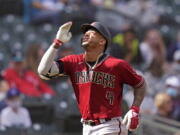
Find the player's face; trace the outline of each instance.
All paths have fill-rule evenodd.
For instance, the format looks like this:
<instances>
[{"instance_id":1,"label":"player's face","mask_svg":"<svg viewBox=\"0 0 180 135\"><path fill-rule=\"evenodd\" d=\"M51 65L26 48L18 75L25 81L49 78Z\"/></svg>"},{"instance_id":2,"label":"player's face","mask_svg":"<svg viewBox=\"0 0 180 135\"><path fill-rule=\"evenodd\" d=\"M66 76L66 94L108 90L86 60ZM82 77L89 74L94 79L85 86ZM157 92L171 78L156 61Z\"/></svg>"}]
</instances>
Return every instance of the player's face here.
<instances>
[{"instance_id":1,"label":"player's face","mask_svg":"<svg viewBox=\"0 0 180 135\"><path fill-rule=\"evenodd\" d=\"M84 35L82 39L82 45L85 49L92 48L100 48L98 47L102 44L105 44L106 41L105 40L99 33L94 30L88 30Z\"/></svg>"}]
</instances>

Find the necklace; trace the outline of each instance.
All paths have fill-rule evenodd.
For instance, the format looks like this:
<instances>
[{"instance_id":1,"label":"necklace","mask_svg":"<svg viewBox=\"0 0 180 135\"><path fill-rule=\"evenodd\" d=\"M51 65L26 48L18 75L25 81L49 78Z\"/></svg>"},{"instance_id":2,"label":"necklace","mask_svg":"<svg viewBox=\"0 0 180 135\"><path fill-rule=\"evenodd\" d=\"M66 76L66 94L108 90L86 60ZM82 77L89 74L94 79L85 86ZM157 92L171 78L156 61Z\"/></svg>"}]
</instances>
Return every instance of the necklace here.
<instances>
[{"instance_id":1,"label":"necklace","mask_svg":"<svg viewBox=\"0 0 180 135\"><path fill-rule=\"evenodd\" d=\"M103 54L102 52L101 54L99 54L94 65L92 67L89 63L88 65L88 62L85 61L88 66L90 70L94 69L98 63L99 59Z\"/></svg>"}]
</instances>

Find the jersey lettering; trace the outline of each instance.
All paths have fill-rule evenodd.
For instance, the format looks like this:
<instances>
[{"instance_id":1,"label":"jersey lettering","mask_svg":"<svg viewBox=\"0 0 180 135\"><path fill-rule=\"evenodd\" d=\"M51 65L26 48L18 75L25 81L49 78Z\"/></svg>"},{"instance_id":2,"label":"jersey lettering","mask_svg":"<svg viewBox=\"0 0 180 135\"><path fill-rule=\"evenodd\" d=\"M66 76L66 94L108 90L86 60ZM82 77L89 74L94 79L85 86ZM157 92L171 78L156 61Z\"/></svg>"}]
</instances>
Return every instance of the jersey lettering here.
<instances>
[{"instance_id":1,"label":"jersey lettering","mask_svg":"<svg viewBox=\"0 0 180 135\"><path fill-rule=\"evenodd\" d=\"M108 87L110 88L114 88L115 82L115 76L107 73L101 72L95 72L91 71L87 72L88 71L85 71L81 72L77 72L75 73L76 77L76 82L77 84L81 83L94 82L92 83L103 85L104 88Z\"/></svg>"}]
</instances>

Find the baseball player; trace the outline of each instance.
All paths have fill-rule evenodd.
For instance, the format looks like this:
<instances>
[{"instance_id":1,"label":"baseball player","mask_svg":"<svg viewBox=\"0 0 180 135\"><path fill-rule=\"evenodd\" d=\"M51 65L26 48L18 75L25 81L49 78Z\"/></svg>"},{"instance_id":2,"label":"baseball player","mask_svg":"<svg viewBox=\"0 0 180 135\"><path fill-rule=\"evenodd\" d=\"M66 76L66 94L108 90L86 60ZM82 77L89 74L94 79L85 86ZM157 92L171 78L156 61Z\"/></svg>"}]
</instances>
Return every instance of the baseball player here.
<instances>
[{"instance_id":1,"label":"baseball player","mask_svg":"<svg viewBox=\"0 0 180 135\"><path fill-rule=\"evenodd\" d=\"M124 124L127 129L131 131L135 130L138 126L139 122L139 117L140 105L144 97L145 91L145 82L143 78L134 71L128 63L123 60L115 58L106 54L105 52L107 48L110 44L111 37L109 32L107 28L98 22L94 22L90 24L84 24L80 27L84 34L82 38L81 46L83 47L85 51L83 54L75 55L70 55L58 60L59 61L54 61L56 54L58 50L62 45L70 40L72 36L70 30L73 22L67 22L60 27L57 33L55 40L49 48L45 53L39 65L38 70L40 77L47 80L60 75L68 75L71 79L80 112L82 116L81 122L83 123L83 135L122 135L127 134L122 132L121 128ZM123 86L123 84L127 84L131 85L134 89L134 100L132 105L130 109L125 116L123 120L121 118L122 113L121 109Z\"/></svg>"}]
</instances>

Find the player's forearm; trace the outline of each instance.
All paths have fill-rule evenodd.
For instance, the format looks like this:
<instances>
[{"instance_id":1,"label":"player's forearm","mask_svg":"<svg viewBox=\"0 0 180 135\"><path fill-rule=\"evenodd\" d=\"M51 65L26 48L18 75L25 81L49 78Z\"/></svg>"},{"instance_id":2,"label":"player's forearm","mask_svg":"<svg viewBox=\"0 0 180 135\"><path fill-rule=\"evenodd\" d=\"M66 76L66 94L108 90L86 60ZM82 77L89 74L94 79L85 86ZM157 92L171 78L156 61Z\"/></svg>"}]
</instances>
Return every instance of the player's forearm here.
<instances>
[{"instance_id":1,"label":"player's forearm","mask_svg":"<svg viewBox=\"0 0 180 135\"><path fill-rule=\"evenodd\" d=\"M57 52L59 47L63 45L63 43L65 43L69 41L72 36L70 32L69 31L72 25L72 22L68 22L64 24L59 28L59 29L56 35L56 37L54 41L53 42L53 43L45 53L41 60L39 65L38 68L38 72L41 78L42 78L46 77L46 79L49 78L50 75L51 77L55 75L59 74L59 69L57 65L54 61Z\"/></svg>"},{"instance_id":2,"label":"player's forearm","mask_svg":"<svg viewBox=\"0 0 180 135\"><path fill-rule=\"evenodd\" d=\"M48 73L50 70L53 64L55 64L54 61L55 58L57 53L58 49L54 47L54 42L45 53L42 58L38 67L38 72L40 75L44 75L48 74Z\"/></svg>"},{"instance_id":3,"label":"player's forearm","mask_svg":"<svg viewBox=\"0 0 180 135\"><path fill-rule=\"evenodd\" d=\"M146 84L144 81L144 85L142 87L138 88L134 88L134 100L132 105L134 106L138 106L138 108L141 104L144 98L146 91Z\"/></svg>"}]
</instances>

